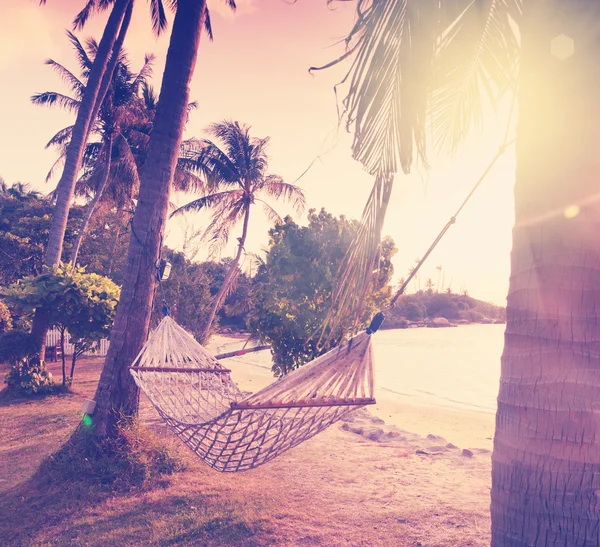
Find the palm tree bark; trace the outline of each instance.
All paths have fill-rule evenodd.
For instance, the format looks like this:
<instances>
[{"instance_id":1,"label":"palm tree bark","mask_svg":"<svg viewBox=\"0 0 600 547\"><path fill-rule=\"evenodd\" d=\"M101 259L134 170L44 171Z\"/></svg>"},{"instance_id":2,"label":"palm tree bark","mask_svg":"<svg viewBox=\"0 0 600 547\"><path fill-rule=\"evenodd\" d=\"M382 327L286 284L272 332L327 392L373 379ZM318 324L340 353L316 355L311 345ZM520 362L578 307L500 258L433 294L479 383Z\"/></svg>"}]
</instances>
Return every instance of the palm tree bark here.
<instances>
[{"instance_id":1,"label":"palm tree bark","mask_svg":"<svg viewBox=\"0 0 600 547\"><path fill-rule=\"evenodd\" d=\"M600 546L600 352L600 206L598 195L600 128L600 72L596 66L600 50L600 5L585 0L532 0L523 3L522 46L515 196L515 226L513 234L512 269L507 306L507 319L494 443L491 499L492 547ZM558 58L569 53L568 39L552 40L561 34L574 38L574 54L564 59Z\"/></svg>"},{"instance_id":2,"label":"palm tree bark","mask_svg":"<svg viewBox=\"0 0 600 547\"><path fill-rule=\"evenodd\" d=\"M202 338L202 342L206 343L210 336L211 327L215 317L222 305L226 294L235 277L244 247L247 236L250 210L250 204L247 204L243 224L243 228L242 235L240 239L236 255L220 288L215 298L203 330Z\"/></svg>"},{"instance_id":3,"label":"palm tree bark","mask_svg":"<svg viewBox=\"0 0 600 547\"><path fill-rule=\"evenodd\" d=\"M76 263L78 254L81 243L85 235L88 226L97 205L100 200L107 185L110 177L112 149L112 137L109 136L107 146L107 160L105 166L105 170L100 184L97 189L93 198L88 205L78 234L73 246L70 259L70 261L74 266Z\"/></svg>"},{"instance_id":4,"label":"palm tree bark","mask_svg":"<svg viewBox=\"0 0 600 547\"><path fill-rule=\"evenodd\" d=\"M104 30L90 74L81 101L67 150L63 172L57 186L57 194L56 203L53 211L45 259L45 266L50 267L56 266L61 258L69 211L77 177L81 164L82 157L93 120L94 111L108 63L126 12L132 0L116 0ZM32 327L32 334L38 350L39 358L43 361L45 357L46 335L48 327L48 317L40 310L36 310Z\"/></svg>"},{"instance_id":5,"label":"palm tree bark","mask_svg":"<svg viewBox=\"0 0 600 547\"><path fill-rule=\"evenodd\" d=\"M93 419L95 435L100 438L114 435L119 418L131 419L137 413L139 393L127 368L131 364L146 340L149 328L156 278L156 266L160 251L168 210L170 191L186 118L190 83L194 70L206 6L206 0L178 0L177 7L154 124L150 137L148 156L142 173L138 203L132 225L124 283L111 335L111 342L96 393L97 406Z\"/></svg>"}]
</instances>

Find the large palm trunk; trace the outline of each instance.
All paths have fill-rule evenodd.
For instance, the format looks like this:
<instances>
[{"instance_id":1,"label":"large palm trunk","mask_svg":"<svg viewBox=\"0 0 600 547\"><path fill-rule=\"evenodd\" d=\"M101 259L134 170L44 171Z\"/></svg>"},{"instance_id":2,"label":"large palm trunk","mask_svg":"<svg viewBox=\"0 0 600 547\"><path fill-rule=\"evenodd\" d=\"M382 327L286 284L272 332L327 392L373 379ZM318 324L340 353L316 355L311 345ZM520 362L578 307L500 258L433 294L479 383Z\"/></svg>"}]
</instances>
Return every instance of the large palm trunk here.
<instances>
[{"instance_id":1,"label":"large palm trunk","mask_svg":"<svg viewBox=\"0 0 600 547\"><path fill-rule=\"evenodd\" d=\"M491 497L492 543L494 547L530 547L547 546L588 547L600 545L600 204L599 200L600 156L600 71L597 66L600 49L600 4L581 0L529 0L525 2L522 30L522 57L515 196L516 223L513 234L512 271L507 307L507 320L494 444ZM574 54L563 61L552 54L569 54L567 40L551 41L561 33L574 38Z\"/></svg>"},{"instance_id":2,"label":"large palm trunk","mask_svg":"<svg viewBox=\"0 0 600 547\"><path fill-rule=\"evenodd\" d=\"M194 70L206 5L205 0L179 0L177 6L156 115L150 139L148 155L141 178L139 199L132 225L124 283L111 336L111 342L96 393L97 406L93 419L95 436L104 437L113 435L120 418L130 419L137 413L138 391L127 368L131 364L145 342L148 333L156 279L156 264L159 256L168 210L170 190L186 118L190 81Z\"/></svg>"},{"instance_id":3,"label":"large palm trunk","mask_svg":"<svg viewBox=\"0 0 600 547\"><path fill-rule=\"evenodd\" d=\"M75 241L71 253L70 261L74 266L76 263L80 247L95 209L101 198L108 183L110 176L112 152L112 138L109 136L107 146L107 158L105 166L105 170L101 181L95 193L93 198L88 205L85 212L79 232Z\"/></svg>"},{"instance_id":4,"label":"large palm trunk","mask_svg":"<svg viewBox=\"0 0 600 547\"><path fill-rule=\"evenodd\" d=\"M132 0L116 0L104 30L81 101L67 150L63 172L57 186L56 201L52 216L44 264L49 267L56 266L61 258L68 217L76 181L90 129L100 106L98 102L104 99L110 79L106 74L110 56L119 40L121 48L131 15ZM40 310L36 310L32 327L32 332L41 361L45 358L46 335L48 327L48 317ZM120 33L122 26L125 30Z\"/></svg>"},{"instance_id":5,"label":"large palm trunk","mask_svg":"<svg viewBox=\"0 0 600 547\"><path fill-rule=\"evenodd\" d=\"M236 255L216 296L211 307L208 317L203 330L202 338L202 342L206 343L210 336L212 324L217 313L224 302L227 293L237 274L239 264L247 236L249 220L250 205L247 206L244 217L242 235L240 239Z\"/></svg>"}]
</instances>

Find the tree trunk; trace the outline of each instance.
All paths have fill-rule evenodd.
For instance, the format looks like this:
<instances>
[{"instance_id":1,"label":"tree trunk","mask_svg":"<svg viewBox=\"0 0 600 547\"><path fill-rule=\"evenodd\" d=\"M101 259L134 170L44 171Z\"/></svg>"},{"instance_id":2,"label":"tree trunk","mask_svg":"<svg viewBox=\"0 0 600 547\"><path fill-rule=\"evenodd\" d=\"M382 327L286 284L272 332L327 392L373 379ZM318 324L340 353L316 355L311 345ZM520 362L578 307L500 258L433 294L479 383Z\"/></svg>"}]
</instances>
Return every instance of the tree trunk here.
<instances>
[{"instance_id":1,"label":"tree trunk","mask_svg":"<svg viewBox=\"0 0 600 547\"><path fill-rule=\"evenodd\" d=\"M112 137L108 136L107 153L107 158L104 175L97 189L93 198L88 205L78 234L73 246L70 259L70 261L74 266L76 263L78 254L81 243L84 237L89 223L94 212L96 206L101 198L109 180L110 176L112 149Z\"/></svg>"},{"instance_id":2,"label":"tree trunk","mask_svg":"<svg viewBox=\"0 0 600 547\"><path fill-rule=\"evenodd\" d=\"M65 329L61 327L60 332L60 336L61 358L62 382L62 386L66 386L66 368L65 345Z\"/></svg>"},{"instance_id":3,"label":"tree trunk","mask_svg":"<svg viewBox=\"0 0 600 547\"><path fill-rule=\"evenodd\" d=\"M109 261L107 268L106 276L110 277L113 267L115 254L119 243L122 227L122 209L118 209L116 217L117 223L117 228L112 249L110 254Z\"/></svg>"},{"instance_id":4,"label":"tree trunk","mask_svg":"<svg viewBox=\"0 0 600 547\"><path fill-rule=\"evenodd\" d=\"M492 547L588 547L600 545L600 320L600 204L598 198L598 177L600 173L600 71L597 66L600 49L600 4L581 0L531 0L523 3L522 50L515 200L516 225L513 232L512 269L507 306L507 319L494 443L491 499ZM574 55L562 60L551 54L552 39L561 34L574 38ZM557 54L568 53L569 43L553 42Z\"/></svg>"},{"instance_id":5,"label":"tree trunk","mask_svg":"<svg viewBox=\"0 0 600 547\"><path fill-rule=\"evenodd\" d=\"M218 312L222 305L226 294L237 272L238 266L244 247L248 229L250 208L250 204L248 204L245 212L242 235L240 239L236 255L224 280L214 300L204 327L202 337L202 343L206 343L210 336L211 327L217 312Z\"/></svg>"},{"instance_id":6,"label":"tree trunk","mask_svg":"<svg viewBox=\"0 0 600 547\"><path fill-rule=\"evenodd\" d=\"M206 0L178 0L177 7L154 124L150 137L148 156L142 173L138 203L132 225L124 283L111 336L111 342L96 393L97 406L93 417L94 431L97 437L113 436L120 417L130 419L136 415L138 406L138 391L127 368L133 361L147 339L156 280L156 266L160 251L168 210L170 191L186 117L190 83L194 68L203 25L206 5Z\"/></svg>"},{"instance_id":7,"label":"tree trunk","mask_svg":"<svg viewBox=\"0 0 600 547\"><path fill-rule=\"evenodd\" d=\"M114 46L127 9L132 0L116 0L104 30L90 74L86 85L73 129L71 139L68 145L63 172L57 186L57 197L52 216L48 242L45 257L45 265L49 267L57 266L61 258L69 211L76 181L91 125L96 103L102 84L102 80L108 65L109 57ZM45 357L45 339L48 327L48 319L46 315L37 309L33 319L32 332L34 341L39 349L39 357L42 362Z\"/></svg>"}]
</instances>

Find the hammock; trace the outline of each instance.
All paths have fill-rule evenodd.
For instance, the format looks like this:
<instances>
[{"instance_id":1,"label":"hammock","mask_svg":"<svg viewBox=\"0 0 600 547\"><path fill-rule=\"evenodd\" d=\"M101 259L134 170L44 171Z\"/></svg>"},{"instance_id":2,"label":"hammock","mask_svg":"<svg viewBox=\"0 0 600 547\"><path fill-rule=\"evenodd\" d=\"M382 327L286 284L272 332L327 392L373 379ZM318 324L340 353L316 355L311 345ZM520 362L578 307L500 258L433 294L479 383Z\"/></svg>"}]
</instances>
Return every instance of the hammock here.
<instances>
[{"instance_id":1,"label":"hammock","mask_svg":"<svg viewBox=\"0 0 600 547\"><path fill-rule=\"evenodd\" d=\"M149 399L166 423L186 445L215 470L229 472L248 470L263 464L319 433L353 410L373 403L373 367L370 335L364 332L252 395L246 396L231 379L230 370L225 368L170 317L166 316L151 335L130 369L136 383Z\"/></svg>"}]
</instances>

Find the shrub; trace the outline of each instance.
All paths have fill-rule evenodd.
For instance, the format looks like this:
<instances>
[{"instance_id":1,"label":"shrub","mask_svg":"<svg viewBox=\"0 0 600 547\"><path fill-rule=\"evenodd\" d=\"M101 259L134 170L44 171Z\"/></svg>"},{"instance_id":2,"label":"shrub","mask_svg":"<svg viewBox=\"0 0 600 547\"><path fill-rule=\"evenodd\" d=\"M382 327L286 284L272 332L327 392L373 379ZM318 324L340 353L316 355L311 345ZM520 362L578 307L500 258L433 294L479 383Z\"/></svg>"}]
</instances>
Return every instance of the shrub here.
<instances>
[{"instance_id":1,"label":"shrub","mask_svg":"<svg viewBox=\"0 0 600 547\"><path fill-rule=\"evenodd\" d=\"M46 370L44 366L34 359L29 360L24 360L13 365L10 370L5 379L9 391L16 394L29 396L34 394L39 395L54 393L57 390L53 380L52 374Z\"/></svg>"},{"instance_id":2,"label":"shrub","mask_svg":"<svg viewBox=\"0 0 600 547\"><path fill-rule=\"evenodd\" d=\"M40 395L54 392L56 388L52 376L34 354L35 346L31 335L20 331L10 331L0 335L0 362L10 363L11 368L5 379L9 391L15 394L30 396L36 394Z\"/></svg>"}]
</instances>

